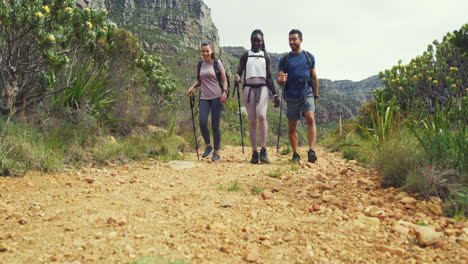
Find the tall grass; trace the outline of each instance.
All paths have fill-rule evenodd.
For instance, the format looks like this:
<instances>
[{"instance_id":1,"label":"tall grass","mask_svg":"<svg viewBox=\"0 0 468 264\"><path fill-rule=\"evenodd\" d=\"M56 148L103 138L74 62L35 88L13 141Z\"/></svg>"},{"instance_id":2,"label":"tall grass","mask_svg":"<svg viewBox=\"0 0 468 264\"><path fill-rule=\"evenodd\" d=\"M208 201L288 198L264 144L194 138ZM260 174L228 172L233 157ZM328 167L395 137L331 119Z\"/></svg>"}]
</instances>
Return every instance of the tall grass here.
<instances>
[{"instance_id":1,"label":"tall grass","mask_svg":"<svg viewBox=\"0 0 468 264\"><path fill-rule=\"evenodd\" d=\"M12 121L7 123L4 119L0 119L0 129L4 131L4 133L1 138L0 147L0 175L7 175L9 176L20 175L29 170L47 171L55 171L63 166L63 158L61 158L61 152L54 148L53 143L37 129L31 127L24 124L18 124Z\"/></svg>"},{"instance_id":2,"label":"tall grass","mask_svg":"<svg viewBox=\"0 0 468 264\"><path fill-rule=\"evenodd\" d=\"M468 188L466 185L464 186L456 189L451 192L448 200L446 203L446 207L447 214L452 215L454 216L456 220L460 220L464 218L464 217L468 215Z\"/></svg>"},{"instance_id":3,"label":"tall grass","mask_svg":"<svg viewBox=\"0 0 468 264\"><path fill-rule=\"evenodd\" d=\"M26 171L33 170L48 172L61 170L65 164L78 165L85 163L96 163L103 164L108 161L115 162L127 162L133 160L141 160L149 157L165 160L183 159L181 152L186 146L186 142L180 137L164 132L150 133L144 130L133 136L113 138L110 134L101 128L97 127L92 128L82 123L76 124L68 122L54 121L52 125L35 126L22 122L11 121L7 124L6 120L0 118L0 130L4 131L4 135L0 139L0 175L7 176L23 175Z\"/></svg>"},{"instance_id":4,"label":"tall grass","mask_svg":"<svg viewBox=\"0 0 468 264\"><path fill-rule=\"evenodd\" d=\"M75 79L71 87L67 88L63 92L58 94L53 97L53 106L57 107L64 106L73 109L78 109L86 106L90 108L92 116L96 117L105 116L110 119L108 108L110 108L111 104L114 100L111 96L111 89L109 88L110 78L107 73L93 72L92 67L88 65L77 71L72 74L73 78ZM56 87L57 81L54 74L52 73L49 79L49 85L52 87Z\"/></svg>"},{"instance_id":5,"label":"tall grass","mask_svg":"<svg viewBox=\"0 0 468 264\"><path fill-rule=\"evenodd\" d=\"M157 158L165 161L170 160L178 160L183 159L183 155L179 153L186 147L186 142L182 139L168 133L160 132L149 135L140 135L123 138L118 138L115 140L104 140L103 144L96 145L91 151L95 162L103 164L108 161L117 162L127 162L131 160L141 160L145 158Z\"/></svg>"},{"instance_id":6,"label":"tall grass","mask_svg":"<svg viewBox=\"0 0 468 264\"><path fill-rule=\"evenodd\" d=\"M417 141L406 128L396 133L394 133L392 137L382 144L380 148L375 150L373 162L378 170L383 174L382 182L384 186L390 186L399 187L405 184L409 173L413 171L416 167L421 165L423 161L422 151Z\"/></svg>"},{"instance_id":7,"label":"tall grass","mask_svg":"<svg viewBox=\"0 0 468 264\"><path fill-rule=\"evenodd\" d=\"M466 124L460 121L458 122L452 122L447 118L447 114L441 109L437 109L435 113L414 125L410 126L412 132L417 139L424 150L427 160L438 168L441 169L451 168L459 171L464 174L468 174L468 136L466 126Z\"/></svg>"},{"instance_id":8,"label":"tall grass","mask_svg":"<svg viewBox=\"0 0 468 264\"><path fill-rule=\"evenodd\" d=\"M398 124L395 118L396 113L396 109L394 101L392 100L387 104L382 95L379 102L375 103L371 106L371 110L372 128L362 127L361 125L362 132L372 140L376 148L381 148L384 143L390 138L392 134L397 128Z\"/></svg>"}]
</instances>

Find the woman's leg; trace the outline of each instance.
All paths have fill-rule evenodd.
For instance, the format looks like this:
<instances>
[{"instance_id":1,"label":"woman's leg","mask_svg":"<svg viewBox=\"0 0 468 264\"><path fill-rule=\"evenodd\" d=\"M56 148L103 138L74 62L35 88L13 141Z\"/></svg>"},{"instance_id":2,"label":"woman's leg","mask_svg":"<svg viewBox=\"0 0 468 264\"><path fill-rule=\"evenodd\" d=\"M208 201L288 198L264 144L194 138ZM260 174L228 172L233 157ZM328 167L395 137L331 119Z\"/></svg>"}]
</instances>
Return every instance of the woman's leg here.
<instances>
[{"instance_id":1,"label":"woman's leg","mask_svg":"<svg viewBox=\"0 0 468 264\"><path fill-rule=\"evenodd\" d=\"M255 98L256 98L255 93L257 88L252 88L248 86L247 85L244 89L244 104L246 108L248 116L249 132L249 136L253 152L257 150L256 135L256 123L257 115ZM250 97L250 102L247 102L249 91L251 89L252 89Z\"/></svg>"},{"instance_id":2,"label":"woman's leg","mask_svg":"<svg viewBox=\"0 0 468 264\"><path fill-rule=\"evenodd\" d=\"M268 127L266 113L267 115L267 109L269 97L269 92L267 87L263 86L264 87L258 88L257 88L259 92L261 88L261 94L259 102L256 106L256 116L259 124L260 130L261 143L261 147L264 148L266 147L267 139Z\"/></svg>"},{"instance_id":3,"label":"woman's leg","mask_svg":"<svg viewBox=\"0 0 468 264\"><path fill-rule=\"evenodd\" d=\"M220 148L221 136L220 127L221 113L223 108L223 104L221 104L220 99L221 98L217 98L210 100L211 102L211 106L212 126L213 130L214 146L214 151L217 152Z\"/></svg>"},{"instance_id":4,"label":"woman's leg","mask_svg":"<svg viewBox=\"0 0 468 264\"><path fill-rule=\"evenodd\" d=\"M210 136L208 128L208 118L210 110L210 104L209 100L200 99L199 102L199 121L201 133L206 145L210 145Z\"/></svg>"}]
</instances>

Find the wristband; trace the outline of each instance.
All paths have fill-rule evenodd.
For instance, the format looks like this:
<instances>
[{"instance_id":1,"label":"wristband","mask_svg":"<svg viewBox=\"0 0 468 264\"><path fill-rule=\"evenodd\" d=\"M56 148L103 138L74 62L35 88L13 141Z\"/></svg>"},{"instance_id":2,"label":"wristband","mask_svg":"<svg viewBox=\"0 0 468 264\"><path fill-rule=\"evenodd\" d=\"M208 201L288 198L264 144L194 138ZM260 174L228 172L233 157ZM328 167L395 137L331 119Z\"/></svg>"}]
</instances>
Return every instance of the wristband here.
<instances>
[{"instance_id":1,"label":"wristband","mask_svg":"<svg viewBox=\"0 0 468 264\"><path fill-rule=\"evenodd\" d=\"M274 95L272 96L274 97L278 97L278 95L276 94Z\"/></svg>"},{"instance_id":2,"label":"wristband","mask_svg":"<svg viewBox=\"0 0 468 264\"><path fill-rule=\"evenodd\" d=\"M318 95L314 95L314 98L317 99L320 97Z\"/></svg>"}]
</instances>

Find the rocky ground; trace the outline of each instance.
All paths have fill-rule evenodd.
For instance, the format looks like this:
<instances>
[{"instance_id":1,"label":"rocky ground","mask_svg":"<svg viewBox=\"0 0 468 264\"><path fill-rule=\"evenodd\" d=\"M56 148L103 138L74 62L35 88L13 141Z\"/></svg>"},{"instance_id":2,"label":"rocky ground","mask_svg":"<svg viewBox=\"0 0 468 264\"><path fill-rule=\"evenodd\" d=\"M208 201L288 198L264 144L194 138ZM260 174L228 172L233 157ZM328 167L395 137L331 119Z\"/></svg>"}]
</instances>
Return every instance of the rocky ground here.
<instances>
[{"instance_id":1,"label":"rocky ground","mask_svg":"<svg viewBox=\"0 0 468 264\"><path fill-rule=\"evenodd\" d=\"M32 173L22 178L0 178L0 263L130 263L144 257L162 257L169 260L181 259L185 263L454 263L468 263L468 223L455 221L441 215L440 201L436 198L426 201L420 201L395 189L382 189L379 184L379 176L374 170L365 168L353 161L348 162L340 158L338 153L327 153L318 149L319 162L315 164L301 163L297 165L288 162L289 156L280 156L269 150L272 163L268 165L250 165L248 154L243 155L239 147L226 146L222 152L222 161L214 164L207 161L197 161L194 155L187 157L196 167L183 169L170 168L168 164L153 160L122 166L110 164L104 168L87 167L81 170L58 174ZM304 148L301 152L304 160L306 153Z\"/></svg>"}]
</instances>

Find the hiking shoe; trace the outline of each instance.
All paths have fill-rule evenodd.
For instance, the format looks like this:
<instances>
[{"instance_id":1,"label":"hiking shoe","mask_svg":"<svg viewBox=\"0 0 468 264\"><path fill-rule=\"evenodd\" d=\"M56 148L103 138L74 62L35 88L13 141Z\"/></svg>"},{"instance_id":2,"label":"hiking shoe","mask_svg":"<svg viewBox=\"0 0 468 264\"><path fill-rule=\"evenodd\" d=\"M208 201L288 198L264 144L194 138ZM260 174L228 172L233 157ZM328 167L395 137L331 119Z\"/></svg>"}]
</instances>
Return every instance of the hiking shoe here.
<instances>
[{"instance_id":1,"label":"hiking shoe","mask_svg":"<svg viewBox=\"0 0 468 264\"><path fill-rule=\"evenodd\" d=\"M265 163L269 163L269 160L267 155L266 148L262 148L260 152L260 162Z\"/></svg>"},{"instance_id":2,"label":"hiking shoe","mask_svg":"<svg viewBox=\"0 0 468 264\"><path fill-rule=\"evenodd\" d=\"M202 153L202 158L206 158L207 157L212 153L213 153L213 147L211 146L206 146L206 147L203 154Z\"/></svg>"},{"instance_id":3,"label":"hiking shoe","mask_svg":"<svg viewBox=\"0 0 468 264\"><path fill-rule=\"evenodd\" d=\"M298 162L300 159L300 157L298 153L296 152L294 152L292 157L291 160L293 162Z\"/></svg>"},{"instance_id":4,"label":"hiking shoe","mask_svg":"<svg viewBox=\"0 0 468 264\"><path fill-rule=\"evenodd\" d=\"M250 161L251 164L257 164L259 161L259 155L258 151L253 151L251 160Z\"/></svg>"},{"instance_id":5,"label":"hiking shoe","mask_svg":"<svg viewBox=\"0 0 468 264\"><path fill-rule=\"evenodd\" d=\"M308 152L308 162L315 163L317 161L317 157L315 151L312 149L311 148Z\"/></svg>"},{"instance_id":6,"label":"hiking shoe","mask_svg":"<svg viewBox=\"0 0 468 264\"><path fill-rule=\"evenodd\" d=\"M218 162L220 160L220 156L216 153L213 153L211 160L213 162Z\"/></svg>"}]
</instances>

